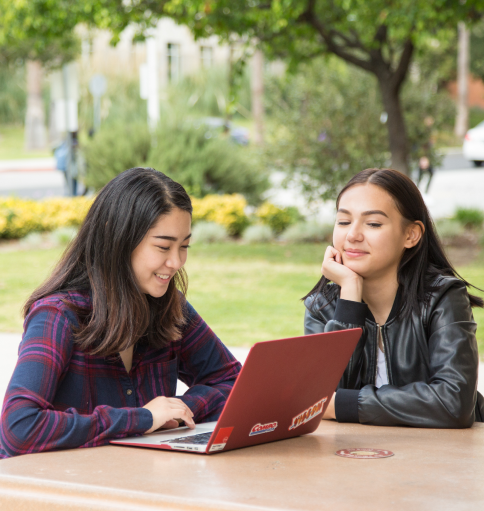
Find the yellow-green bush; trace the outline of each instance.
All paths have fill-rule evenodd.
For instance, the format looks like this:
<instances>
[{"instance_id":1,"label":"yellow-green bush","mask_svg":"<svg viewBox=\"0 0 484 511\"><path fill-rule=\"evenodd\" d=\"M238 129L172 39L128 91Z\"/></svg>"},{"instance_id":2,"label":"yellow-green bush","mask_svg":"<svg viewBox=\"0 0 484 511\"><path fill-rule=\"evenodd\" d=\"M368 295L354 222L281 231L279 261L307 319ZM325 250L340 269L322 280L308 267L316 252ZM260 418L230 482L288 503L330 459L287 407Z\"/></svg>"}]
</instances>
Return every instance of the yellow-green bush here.
<instances>
[{"instance_id":1,"label":"yellow-green bush","mask_svg":"<svg viewBox=\"0 0 484 511\"><path fill-rule=\"evenodd\" d=\"M77 197L75 198L61 198L49 199L42 201L27 200L12 198L0 199L0 238L10 238L12 239L21 238L32 232L36 232L51 231L60 227L73 226L79 226L82 222L93 200L83 197Z\"/></svg>"},{"instance_id":2,"label":"yellow-green bush","mask_svg":"<svg viewBox=\"0 0 484 511\"><path fill-rule=\"evenodd\" d=\"M77 197L73 198L56 198L40 201L12 198L0 199L0 239L15 239L22 238L32 232L40 232L51 231L63 227L78 226L82 223L93 200L92 198ZM193 198L193 223L201 220L215 222L224 226L230 235L240 235L250 222L245 212L247 203L244 197L238 194L231 195L209 195L201 199ZM272 206L267 204L266 208Z\"/></svg>"},{"instance_id":3,"label":"yellow-green bush","mask_svg":"<svg viewBox=\"0 0 484 511\"><path fill-rule=\"evenodd\" d=\"M256 210L255 215L261 223L269 226L275 234L280 234L288 227L299 219L300 215L296 208L292 207L288 208L284 207L282 208L268 202L265 202Z\"/></svg>"},{"instance_id":4,"label":"yellow-green bush","mask_svg":"<svg viewBox=\"0 0 484 511\"><path fill-rule=\"evenodd\" d=\"M193 222L201 220L215 222L224 226L230 235L240 235L242 232L250 223L245 211L247 203L244 197L238 194L230 195L208 195L201 199L192 198L193 210Z\"/></svg>"}]
</instances>

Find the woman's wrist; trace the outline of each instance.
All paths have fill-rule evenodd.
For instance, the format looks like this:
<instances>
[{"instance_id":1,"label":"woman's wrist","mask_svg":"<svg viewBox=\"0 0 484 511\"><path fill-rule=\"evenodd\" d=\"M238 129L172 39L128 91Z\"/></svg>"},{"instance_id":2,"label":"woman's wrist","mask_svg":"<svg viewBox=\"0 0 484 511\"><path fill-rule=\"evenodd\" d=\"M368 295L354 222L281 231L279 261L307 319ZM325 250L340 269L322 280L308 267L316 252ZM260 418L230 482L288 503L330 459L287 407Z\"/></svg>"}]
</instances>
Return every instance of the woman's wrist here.
<instances>
[{"instance_id":1,"label":"woman's wrist","mask_svg":"<svg viewBox=\"0 0 484 511\"><path fill-rule=\"evenodd\" d=\"M343 282L341 286L340 297L341 299L353 301L358 302L362 302L363 280L360 276L347 281Z\"/></svg>"}]
</instances>

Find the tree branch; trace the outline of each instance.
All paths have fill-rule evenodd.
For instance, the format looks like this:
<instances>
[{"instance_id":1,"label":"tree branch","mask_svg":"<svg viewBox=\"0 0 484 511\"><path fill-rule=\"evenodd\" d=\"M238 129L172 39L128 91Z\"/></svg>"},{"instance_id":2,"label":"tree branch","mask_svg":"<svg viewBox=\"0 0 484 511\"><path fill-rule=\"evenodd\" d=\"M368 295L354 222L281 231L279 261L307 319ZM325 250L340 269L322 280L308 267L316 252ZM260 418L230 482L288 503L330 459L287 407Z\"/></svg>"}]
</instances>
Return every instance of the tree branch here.
<instances>
[{"instance_id":1,"label":"tree branch","mask_svg":"<svg viewBox=\"0 0 484 511\"><path fill-rule=\"evenodd\" d=\"M375 73L375 69L371 62L360 58L347 51L347 47L337 44L334 39L335 35L339 36L343 35L342 39L346 42L348 41L348 37L334 30L328 30L325 25L317 16L314 9L315 7L316 0L308 0L307 8L305 12L301 14L298 20L300 22L306 22L316 30L322 38L326 45L328 50L343 59L352 64L370 72ZM351 44L348 44L348 47L355 47L368 53L368 50L362 46L354 46L355 42L350 40L349 40Z\"/></svg>"},{"instance_id":2,"label":"tree branch","mask_svg":"<svg viewBox=\"0 0 484 511\"><path fill-rule=\"evenodd\" d=\"M406 76L412 57L414 49L414 45L410 39L406 40L400 59L400 61L392 77L393 85L397 88L399 88L403 82Z\"/></svg>"}]
</instances>

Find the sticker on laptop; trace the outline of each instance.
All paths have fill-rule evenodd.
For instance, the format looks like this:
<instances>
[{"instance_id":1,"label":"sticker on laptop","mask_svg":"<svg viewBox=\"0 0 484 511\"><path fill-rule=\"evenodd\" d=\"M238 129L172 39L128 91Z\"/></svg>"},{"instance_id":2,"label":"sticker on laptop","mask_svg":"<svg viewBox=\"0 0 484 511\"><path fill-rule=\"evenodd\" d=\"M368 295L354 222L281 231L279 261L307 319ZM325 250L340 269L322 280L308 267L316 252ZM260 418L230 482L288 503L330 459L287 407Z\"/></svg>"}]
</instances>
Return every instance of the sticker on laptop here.
<instances>
[{"instance_id":1,"label":"sticker on laptop","mask_svg":"<svg viewBox=\"0 0 484 511\"><path fill-rule=\"evenodd\" d=\"M249 436L253 436L274 431L277 427L278 426L278 422L270 422L272 423L262 424L259 423L253 426L249 434Z\"/></svg>"},{"instance_id":2,"label":"sticker on laptop","mask_svg":"<svg viewBox=\"0 0 484 511\"><path fill-rule=\"evenodd\" d=\"M220 451L224 449L232 432L234 428L232 427L225 427L227 428L222 428L218 431L213 444L212 445L209 450L209 452L213 452Z\"/></svg>"},{"instance_id":3,"label":"sticker on laptop","mask_svg":"<svg viewBox=\"0 0 484 511\"><path fill-rule=\"evenodd\" d=\"M308 422L312 419L318 415L322 413L324 404L328 398L326 397L316 403L293 418L292 424L289 428L289 431L293 430L302 425Z\"/></svg>"}]
</instances>

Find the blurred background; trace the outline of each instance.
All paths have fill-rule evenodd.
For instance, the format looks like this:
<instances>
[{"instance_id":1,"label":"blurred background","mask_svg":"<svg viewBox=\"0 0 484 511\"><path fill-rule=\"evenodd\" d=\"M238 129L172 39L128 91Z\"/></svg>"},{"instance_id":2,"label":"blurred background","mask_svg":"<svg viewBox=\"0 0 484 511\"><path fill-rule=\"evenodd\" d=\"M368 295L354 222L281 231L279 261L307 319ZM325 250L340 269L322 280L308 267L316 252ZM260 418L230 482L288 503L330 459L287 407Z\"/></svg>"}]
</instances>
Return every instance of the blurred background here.
<instances>
[{"instance_id":1,"label":"blurred background","mask_svg":"<svg viewBox=\"0 0 484 511\"><path fill-rule=\"evenodd\" d=\"M362 5L339 1L204 0L123 2L116 0L43 1L15 2L0 0L0 354L0 394L10 378L22 332L21 307L31 292L44 280L74 235L98 190L123 170L136 166L153 166L184 185L194 201L193 245L187 266L190 279L189 299L218 335L243 358L249 346L258 341L302 334L304 308L299 299L318 281L324 249L331 240L335 195L349 178L364 168L390 166L407 174L419 185L449 256L463 277L484 289L484 51L484 3L452 1L438 7L411 0L391 9L385 1ZM484 355L484 313L476 310L479 348Z\"/></svg>"}]
</instances>

